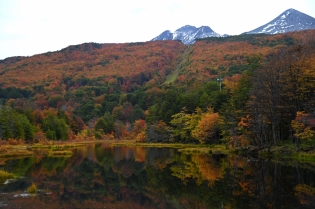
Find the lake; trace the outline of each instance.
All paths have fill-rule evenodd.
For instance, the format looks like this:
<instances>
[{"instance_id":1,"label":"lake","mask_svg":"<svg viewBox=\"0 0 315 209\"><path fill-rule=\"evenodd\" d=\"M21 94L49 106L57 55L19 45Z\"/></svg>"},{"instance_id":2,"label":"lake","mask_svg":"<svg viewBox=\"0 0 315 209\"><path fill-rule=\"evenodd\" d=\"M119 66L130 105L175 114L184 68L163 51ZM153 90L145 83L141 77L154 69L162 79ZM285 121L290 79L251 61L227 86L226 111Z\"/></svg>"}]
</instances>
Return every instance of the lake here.
<instances>
[{"instance_id":1,"label":"lake","mask_svg":"<svg viewBox=\"0 0 315 209\"><path fill-rule=\"evenodd\" d=\"M0 183L0 208L109 208L148 209L153 208L182 209L234 208L238 209L251 208L315 208L315 165L295 162L291 160L285 161L277 161L269 159L250 159L234 155L224 155L186 154L179 152L175 149L163 148L123 147L114 147L104 144L97 144L73 149L73 155L69 157L51 157L39 154L34 157L5 159L0 159L0 169L16 174L21 178L5 181ZM37 190L36 194L31 194L26 191L32 184L36 184Z\"/></svg>"}]
</instances>

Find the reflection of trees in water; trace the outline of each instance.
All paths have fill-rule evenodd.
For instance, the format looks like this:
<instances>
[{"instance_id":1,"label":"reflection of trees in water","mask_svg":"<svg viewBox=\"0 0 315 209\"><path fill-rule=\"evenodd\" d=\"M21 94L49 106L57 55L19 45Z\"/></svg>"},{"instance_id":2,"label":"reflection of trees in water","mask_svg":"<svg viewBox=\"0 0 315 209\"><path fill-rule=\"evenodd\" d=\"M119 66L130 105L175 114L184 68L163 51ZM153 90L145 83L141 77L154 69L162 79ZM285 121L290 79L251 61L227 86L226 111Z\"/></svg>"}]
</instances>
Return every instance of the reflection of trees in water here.
<instances>
[{"instance_id":1,"label":"reflection of trees in water","mask_svg":"<svg viewBox=\"0 0 315 209\"><path fill-rule=\"evenodd\" d=\"M184 160L176 164L172 165L170 169L173 171L172 175L175 176L180 179L184 182L184 185L191 178L195 179L197 184L198 185L199 185L204 181L208 181L208 184L211 185L215 182L213 181L220 179L225 169L228 164L226 164L226 159L221 162L220 162L214 157L207 155L193 155L192 157L191 155L191 160L189 161Z\"/></svg>"},{"instance_id":2,"label":"reflection of trees in water","mask_svg":"<svg viewBox=\"0 0 315 209\"><path fill-rule=\"evenodd\" d=\"M253 161L242 157L218 155L211 156L194 154L187 155L172 149L146 148L117 148L95 145L97 146L84 150L77 150L71 158L53 158L49 157L16 159L7 161L1 168L12 172L19 173L28 177L13 185L12 190L2 187L0 191L24 191L31 182L35 182L40 190L53 192L49 195L38 195L32 199L39 204L48 204L47 209L59 206L83 207L90 205L101 205L116 208L124 206L134 208L173 208L311 208L314 197L312 191L315 181L314 170L302 167L298 164L293 166L265 160ZM18 200L12 199L22 204L23 200ZM25 197L25 203L29 200Z\"/></svg>"},{"instance_id":3,"label":"reflection of trees in water","mask_svg":"<svg viewBox=\"0 0 315 209\"><path fill-rule=\"evenodd\" d=\"M300 168L299 166L295 167L284 165L280 163L275 163L268 160L264 161L257 161L248 163L243 180L239 181L244 191L247 190L250 197L250 203L251 207L256 208L312 208L312 206L308 207L307 205L300 206L300 201L295 194L295 186L303 182L307 184L313 184L315 179L314 172ZM308 180L304 181L306 177Z\"/></svg>"}]
</instances>

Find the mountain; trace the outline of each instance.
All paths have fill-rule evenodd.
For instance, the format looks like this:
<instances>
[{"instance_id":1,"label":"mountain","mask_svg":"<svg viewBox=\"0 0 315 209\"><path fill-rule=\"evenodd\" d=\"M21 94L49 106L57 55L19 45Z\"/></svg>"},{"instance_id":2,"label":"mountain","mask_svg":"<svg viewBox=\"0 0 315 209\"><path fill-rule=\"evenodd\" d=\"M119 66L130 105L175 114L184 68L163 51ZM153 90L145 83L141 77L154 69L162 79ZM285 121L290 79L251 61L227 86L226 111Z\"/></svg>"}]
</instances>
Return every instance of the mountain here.
<instances>
[{"instance_id":1,"label":"mountain","mask_svg":"<svg viewBox=\"0 0 315 209\"><path fill-rule=\"evenodd\" d=\"M287 10L271 21L266 24L246 33L245 31L245 34L256 34L260 33L273 34L283 33L302 30L315 29L315 18L291 8Z\"/></svg>"},{"instance_id":2,"label":"mountain","mask_svg":"<svg viewBox=\"0 0 315 209\"><path fill-rule=\"evenodd\" d=\"M191 44L195 43L195 40L200 38L213 37L220 37L220 34L217 33L213 31L210 27L206 26L202 26L198 28L197 28L193 26L187 25L177 29L173 34L171 31L167 30L162 33L158 36L152 39L151 41L162 40L180 40L182 43L187 44Z\"/></svg>"}]
</instances>

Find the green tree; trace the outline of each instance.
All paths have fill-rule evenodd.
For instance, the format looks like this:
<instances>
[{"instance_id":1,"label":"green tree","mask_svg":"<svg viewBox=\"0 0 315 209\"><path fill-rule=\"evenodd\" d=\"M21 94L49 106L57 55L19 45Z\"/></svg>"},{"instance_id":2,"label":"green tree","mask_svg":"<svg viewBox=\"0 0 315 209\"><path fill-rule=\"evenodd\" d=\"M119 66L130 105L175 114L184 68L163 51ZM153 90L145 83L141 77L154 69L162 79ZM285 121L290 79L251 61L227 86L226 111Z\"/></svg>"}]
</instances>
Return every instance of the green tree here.
<instances>
[{"instance_id":1,"label":"green tree","mask_svg":"<svg viewBox=\"0 0 315 209\"><path fill-rule=\"evenodd\" d=\"M67 140L68 138L68 127L64 119L60 119L56 116L52 114L50 114L44 119L43 124L43 128L46 133L47 138L54 140Z\"/></svg>"},{"instance_id":2,"label":"green tree","mask_svg":"<svg viewBox=\"0 0 315 209\"><path fill-rule=\"evenodd\" d=\"M9 128L9 123L8 119L10 118L9 112L7 107L1 106L0 113L0 138L4 139L8 139L12 137L12 133L10 127Z\"/></svg>"},{"instance_id":3,"label":"green tree","mask_svg":"<svg viewBox=\"0 0 315 209\"><path fill-rule=\"evenodd\" d=\"M35 126L31 124L26 115L18 113L16 110L8 107L1 107L0 110L0 138L7 139L11 138L20 139L32 140L34 136Z\"/></svg>"},{"instance_id":4,"label":"green tree","mask_svg":"<svg viewBox=\"0 0 315 209\"><path fill-rule=\"evenodd\" d=\"M103 117L100 118L97 122L95 126L95 130L101 130L105 133L111 133L114 129L114 121L112 116L107 112L106 112Z\"/></svg>"},{"instance_id":5,"label":"green tree","mask_svg":"<svg viewBox=\"0 0 315 209\"><path fill-rule=\"evenodd\" d=\"M55 108L63 102L64 102L64 97L61 95L51 95L48 99L48 103L50 106Z\"/></svg>"}]
</instances>

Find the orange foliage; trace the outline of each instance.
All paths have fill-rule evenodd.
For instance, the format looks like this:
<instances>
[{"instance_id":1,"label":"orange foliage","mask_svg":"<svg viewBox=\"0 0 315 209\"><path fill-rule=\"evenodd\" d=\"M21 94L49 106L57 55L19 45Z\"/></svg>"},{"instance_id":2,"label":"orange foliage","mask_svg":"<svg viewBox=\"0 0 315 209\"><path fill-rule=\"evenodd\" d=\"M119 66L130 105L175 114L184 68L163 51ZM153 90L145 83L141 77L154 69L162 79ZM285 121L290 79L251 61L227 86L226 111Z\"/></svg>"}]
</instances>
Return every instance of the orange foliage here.
<instances>
[{"instance_id":1,"label":"orange foliage","mask_svg":"<svg viewBox=\"0 0 315 209\"><path fill-rule=\"evenodd\" d=\"M58 112L58 109L52 108L51 108L44 110L43 113L46 118L49 114L51 114L57 116Z\"/></svg>"},{"instance_id":2,"label":"orange foliage","mask_svg":"<svg viewBox=\"0 0 315 209\"><path fill-rule=\"evenodd\" d=\"M19 144L17 140L13 139L8 139L7 143L10 145L18 145Z\"/></svg>"},{"instance_id":3,"label":"orange foliage","mask_svg":"<svg viewBox=\"0 0 315 209\"><path fill-rule=\"evenodd\" d=\"M133 150L134 148L134 153L135 161L140 162L145 162L146 158L146 149L143 147L134 147Z\"/></svg>"},{"instance_id":4,"label":"orange foliage","mask_svg":"<svg viewBox=\"0 0 315 209\"><path fill-rule=\"evenodd\" d=\"M217 129L219 121L219 114L217 113L213 113L212 111L208 111L207 113L202 114L201 119L198 123L197 127L196 128L193 132L193 137L200 141L200 142L204 142L214 137L217 131Z\"/></svg>"},{"instance_id":5,"label":"orange foliage","mask_svg":"<svg viewBox=\"0 0 315 209\"><path fill-rule=\"evenodd\" d=\"M210 183L222 177L222 171L221 169L213 159L206 155L195 155L192 157L192 161L195 162L202 176L202 180L206 180Z\"/></svg>"},{"instance_id":6,"label":"orange foliage","mask_svg":"<svg viewBox=\"0 0 315 209\"><path fill-rule=\"evenodd\" d=\"M148 99L152 99L156 96L160 96L166 93L165 92L165 91L157 87L153 87L146 91L148 98Z\"/></svg>"},{"instance_id":7,"label":"orange foliage","mask_svg":"<svg viewBox=\"0 0 315 209\"><path fill-rule=\"evenodd\" d=\"M242 147L245 147L249 145L249 141L246 137L245 135L238 135L240 136L236 136L236 141L234 137L230 137L230 142L229 140L230 145L232 145L236 143Z\"/></svg>"},{"instance_id":8,"label":"orange foliage","mask_svg":"<svg viewBox=\"0 0 315 209\"><path fill-rule=\"evenodd\" d=\"M45 136L44 132L40 131L36 133L35 132L34 139L34 140L36 143L41 142L39 143L47 144L42 142L47 142L46 136ZM38 126L39 130L40 130L40 129Z\"/></svg>"},{"instance_id":9,"label":"orange foliage","mask_svg":"<svg viewBox=\"0 0 315 209\"><path fill-rule=\"evenodd\" d=\"M140 73L143 72L153 75L154 72L161 76L165 76L167 69L176 69L176 58L181 54L186 45L176 41L156 41L154 42L115 44L104 44L86 43L74 46L70 46L59 51L54 52L50 52L29 57L14 57L3 60L0 64L0 70L1 74L0 81L5 87L9 86L24 87L35 85L46 85L45 90L50 90L57 88L64 90L62 83L62 78L68 76L75 79L82 77L93 78L104 77L121 76L125 78L137 78L141 83ZM129 89L129 83L124 83L124 90Z\"/></svg>"},{"instance_id":10,"label":"orange foliage","mask_svg":"<svg viewBox=\"0 0 315 209\"><path fill-rule=\"evenodd\" d=\"M181 60L181 72L178 78L179 83L195 79L200 80L208 80L216 77L232 65L247 65L247 57L253 54L259 54L263 57L276 47L280 47L284 44L280 44L275 46L261 43L270 43L292 38L301 41L307 41L308 37L314 37L314 30L303 31L269 36L255 37L253 38L258 44L251 43L247 40L231 41L201 40L188 47L177 41L160 41L137 43L111 44L106 44L86 43L68 47L56 52L50 52L29 57L13 57L0 61L0 71L1 75L0 80L4 88L11 86L21 87L22 88L34 86L44 86L45 90L59 89L61 92L65 92L66 87L62 79L65 77L70 77L74 80L84 77L89 78L102 78L103 83L109 81L110 85L119 85L124 92L130 90L133 82L141 85L145 82L156 85L161 84L170 70L175 70ZM116 78L120 76L124 78L124 82L118 82ZM43 100L39 105L44 106Z\"/></svg>"},{"instance_id":11,"label":"orange foliage","mask_svg":"<svg viewBox=\"0 0 315 209\"><path fill-rule=\"evenodd\" d=\"M245 118L241 118L241 120L238 124L239 127L248 127L249 125L250 115L246 115L246 117Z\"/></svg>"},{"instance_id":12,"label":"orange foliage","mask_svg":"<svg viewBox=\"0 0 315 209\"><path fill-rule=\"evenodd\" d=\"M194 78L198 80L208 80L214 78L223 73L232 65L247 65L247 57L248 57L254 54L259 54L263 57L267 55L274 48L283 46L283 43L275 46L261 43L270 43L279 41L283 41L288 38L292 38L300 41L306 39L309 37L314 37L315 31L313 30L307 30L309 31L304 31L282 34L278 34L270 36L254 37L253 39L258 44L251 44L248 40L232 41L201 40L192 45L189 51L189 61L187 61L185 69L187 71L178 77L178 82L182 82L192 80Z\"/></svg>"},{"instance_id":13,"label":"orange foliage","mask_svg":"<svg viewBox=\"0 0 315 209\"><path fill-rule=\"evenodd\" d=\"M225 86L225 88L233 91L234 90L237 88L240 78L241 80L242 75L240 74L234 74L234 75L230 77L231 76L225 76L223 79L223 83Z\"/></svg>"},{"instance_id":14,"label":"orange foliage","mask_svg":"<svg viewBox=\"0 0 315 209\"><path fill-rule=\"evenodd\" d=\"M140 119L141 120L136 120L134 126L134 128L132 132L133 137L137 140L136 141L142 142L145 141L146 137L146 135L145 131L147 126L144 120Z\"/></svg>"}]
</instances>

